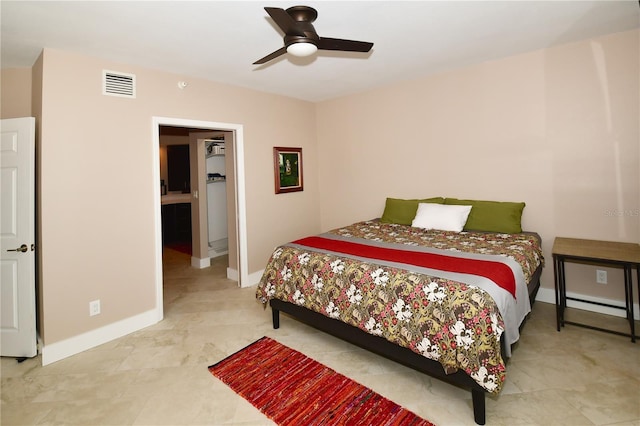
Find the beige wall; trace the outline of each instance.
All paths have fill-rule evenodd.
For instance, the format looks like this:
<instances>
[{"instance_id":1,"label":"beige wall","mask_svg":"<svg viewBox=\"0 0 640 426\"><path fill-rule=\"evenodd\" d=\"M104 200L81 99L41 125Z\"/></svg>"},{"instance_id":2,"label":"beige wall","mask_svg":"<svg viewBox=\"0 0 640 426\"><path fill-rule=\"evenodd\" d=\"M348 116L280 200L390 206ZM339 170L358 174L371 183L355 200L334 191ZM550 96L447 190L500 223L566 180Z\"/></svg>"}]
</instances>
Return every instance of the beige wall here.
<instances>
[{"instance_id":1,"label":"beige wall","mask_svg":"<svg viewBox=\"0 0 640 426\"><path fill-rule=\"evenodd\" d=\"M32 85L32 68L13 68L11 69L2 69L0 75L0 86L2 93L0 100L0 118L6 119L32 116L31 107Z\"/></svg>"},{"instance_id":2,"label":"beige wall","mask_svg":"<svg viewBox=\"0 0 640 426\"><path fill-rule=\"evenodd\" d=\"M551 244L555 235L640 242L640 187L638 30L504 59L317 104L47 49L31 70L2 71L2 117L8 109L37 118L40 217L40 330L47 345L131 317L154 307L153 191L157 188L153 173L151 116L159 116L240 124L244 126L249 273L261 270L274 246L294 238L380 215L387 196L412 197L445 196L525 201L524 227L542 234L547 262L542 286L552 288ZM274 195L272 146L303 146L305 191L297 193ZM137 74L138 92L136 100L101 96L101 69ZM620 285L596 286L592 267L581 266L583 293L621 299ZM33 72L33 92L21 91L16 99L7 100L7 80L27 88L26 76ZM88 301L102 299L102 315L88 318ZM190 82L186 90L176 88L179 80ZM610 281L616 280L618 270L611 270ZM570 290L573 269L568 269Z\"/></svg>"},{"instance_id":3,"label":"beige wall","mask_svg":"<svg viewBox=\"0 0 640 426\"><path fill-rule=\"evenodd\" d=\"M41 197L42 317L46 324L45 345L60 341L136 315L155 308L154 212L153 193L159 185L153 178L152 167L158 159L152 156L152 116L159 116L240 124L244 126L246 195L249 273L262 269L274 246L285 241L319 230L319 220L314 105L306 102L101 60L60 51L46 49L43 54L41 137L39 141ZM272 149L274 145L303 146L305 155L305 192L283 195L274 195ZM101 77L103 69L132 73L137 76L137 99L128 99L101 95ZM88 302L99 298L102 303L102 314L94 317L88 317ZM188 89L180 90L176 85L181 79L189 82Z\"/></svg>"},{"instance_id":4,"label":"beige wall","mask_svg":"<svg viewBox=\"0 0 640 426\"><path fill-rule=\"evenodd\" d=\"M639 59L639 32L631 31L521 55L397 84L360 94L320 103L317 108L319 174L323 230L382 215L385 197L420 198L438 196L526 202L523 220L524 228L541 233L547 265L543 277L543 287L553 288L552 242L558 236L640 242L640 208ZM567 270L569 290L624 300L619 270L611 270L609 286L596 285L594 268L588 267L576 284L571 265Z\"/></svg>"}]
</instances>

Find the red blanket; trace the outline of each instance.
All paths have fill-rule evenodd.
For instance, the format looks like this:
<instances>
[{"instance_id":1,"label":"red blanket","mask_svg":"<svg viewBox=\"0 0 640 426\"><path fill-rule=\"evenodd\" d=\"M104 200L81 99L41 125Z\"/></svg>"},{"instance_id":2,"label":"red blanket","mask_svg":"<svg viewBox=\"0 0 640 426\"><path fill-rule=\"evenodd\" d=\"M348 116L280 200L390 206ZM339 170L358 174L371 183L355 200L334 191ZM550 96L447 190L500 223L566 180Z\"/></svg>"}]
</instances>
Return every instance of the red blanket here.
<instances>
[{"instance_id":1,"label":"red blanket","mask_svg":"<svg viewBox=\"0 0 640 426\"><path fill-rule=\"evenodd\" d=\"M510 267L504 263L491 261L450 256L430 253L379 247L339 240L328 239L321 237L308 237L292 242L295 244L340 253L362 257L406 264L445 271L477 275L490 279L502 288L509 291L515 299L515 278Z\"/></svg>"}]
</instances>

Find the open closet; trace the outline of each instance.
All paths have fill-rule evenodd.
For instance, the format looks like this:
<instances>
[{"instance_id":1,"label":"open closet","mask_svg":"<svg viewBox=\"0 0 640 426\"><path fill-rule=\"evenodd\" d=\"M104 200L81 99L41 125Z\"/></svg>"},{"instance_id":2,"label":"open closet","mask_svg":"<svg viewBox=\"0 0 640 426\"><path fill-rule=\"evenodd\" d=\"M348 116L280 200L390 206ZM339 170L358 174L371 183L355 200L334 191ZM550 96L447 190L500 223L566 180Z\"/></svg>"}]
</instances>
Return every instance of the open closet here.
<instances>
[{"instance_id":1,"label":"open closet","mask_svg":"<svg viewBox=\"0 0 640 426\"><path fill-rule=\"evenodd\" d=\"M223 255L228 253L227 201L225 147L225 133L220 134L205 140L206 176L207 221L208 227L208 241L209 257L212 258Z\"/></svg>"}]
</instances>

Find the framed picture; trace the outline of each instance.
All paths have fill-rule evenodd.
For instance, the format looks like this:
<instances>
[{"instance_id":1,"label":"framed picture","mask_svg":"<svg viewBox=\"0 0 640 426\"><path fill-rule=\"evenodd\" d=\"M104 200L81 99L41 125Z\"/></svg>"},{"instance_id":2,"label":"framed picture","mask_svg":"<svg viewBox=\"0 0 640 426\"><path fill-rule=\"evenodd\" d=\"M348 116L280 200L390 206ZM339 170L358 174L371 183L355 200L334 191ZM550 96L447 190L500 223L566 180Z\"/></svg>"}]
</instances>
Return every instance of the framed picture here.
<instances>
[{"instance_id":1,"label":"framed picture","mask_svg":"<svg viewBox=\"0 0 640 426\"><path fill-rule=\"evenodd\" d=\"M300 191L303 191L302 148L274 147L273 151L274 159L275 191L276 194Z\"/></svg>"}]
</instances>

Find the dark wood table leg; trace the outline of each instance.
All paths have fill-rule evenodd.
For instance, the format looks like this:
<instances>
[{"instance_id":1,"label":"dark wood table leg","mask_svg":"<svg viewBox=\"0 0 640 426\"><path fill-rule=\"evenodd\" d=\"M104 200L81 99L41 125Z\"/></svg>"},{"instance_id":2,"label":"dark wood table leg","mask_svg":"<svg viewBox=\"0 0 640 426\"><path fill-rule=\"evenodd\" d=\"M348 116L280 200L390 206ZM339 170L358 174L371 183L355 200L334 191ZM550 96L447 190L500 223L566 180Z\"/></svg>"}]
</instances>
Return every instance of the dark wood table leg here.
<instances>
[{"instance_id":1,"label":"dark wood table leg","mask_svg":"<svg viewBox=\"0 0 640 426\"><path fill-rule=\"evenodd\" d=\"M559 269L558 264L559 266L559 260L557 256L553 256L554 275L555 295L556 312L557 330L559 333L560 329L560 282Z\"/></svg>"},{"instance_id":2,"label":"dark wood table leg","mask_svg":"<svg viewBox=\"0 0 640 426\"><path fill-rule=\"evenodd\" d=\"M640 305L640 264L635 264L637 275L638 293L638 297L639 303ZM638 337L640 336L636 336L634 337ZM632 300L633 302L633 297ZM635 318L634 319L635 321Z\"/></svg>"},{"instance_id":3,"label":"dark wood table leg","mask_svg":"<svg viewBox=\"0 0 640 426\"><path fill-rule=\"evenodd\" d=\"M630 325L631 337L632 342L635 343L635 324L633 300L633 289L632 268L630 264L625 264L624 267L625 296L626 302L627 319L628 319Z\"/></svg>"},{"instance_id":4,"label":"dark wood table leg","mask_svg":"<svg viewBox=\"0 0 640 426\"><path fill-rule=\"evenodd\" d=\"M560 299L560 310L559 319L560 327L564 327L565 323L564 320L565 310L567 306L566 284L565 267L564 257L559 257L558 264L559 283Z\"/></svg>"}]
</instances>

